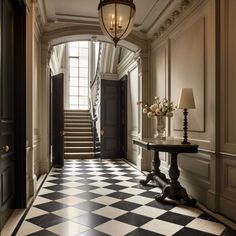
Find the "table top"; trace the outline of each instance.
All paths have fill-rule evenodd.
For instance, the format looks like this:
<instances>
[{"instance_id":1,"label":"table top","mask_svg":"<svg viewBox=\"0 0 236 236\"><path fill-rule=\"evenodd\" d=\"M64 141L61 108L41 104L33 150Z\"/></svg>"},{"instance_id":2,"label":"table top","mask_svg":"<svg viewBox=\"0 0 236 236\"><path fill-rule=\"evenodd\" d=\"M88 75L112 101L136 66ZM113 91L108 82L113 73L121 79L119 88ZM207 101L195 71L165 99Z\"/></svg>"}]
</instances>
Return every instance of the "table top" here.
<instances>
[{"instance_id":1,"label":"table top","mask_svg":"<svg viewBox=\"0 0 236 236\"><path fill-rule=\"evenodd\" d=\"M150 150L166 152L173 153L194 153L198 152L198 145L194 144L184 144L180 143L183 141L175 139L173 140L162 140L155 138L145 138L141 140L135 139L134 138L133 143L145 149Z\"/></svg>"}]
</instances>

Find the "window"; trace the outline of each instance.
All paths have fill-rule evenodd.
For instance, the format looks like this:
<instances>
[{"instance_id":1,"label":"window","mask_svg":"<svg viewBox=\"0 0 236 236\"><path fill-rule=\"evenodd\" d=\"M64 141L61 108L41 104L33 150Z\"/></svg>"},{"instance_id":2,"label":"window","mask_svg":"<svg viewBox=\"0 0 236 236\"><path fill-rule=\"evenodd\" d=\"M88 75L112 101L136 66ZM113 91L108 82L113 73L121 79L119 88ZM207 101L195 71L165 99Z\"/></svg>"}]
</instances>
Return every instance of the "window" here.
<instances>
[{"instance_id":1,"label":"window","mask_svg":"<svg viewBox=\"0 0 236 236\"><path fill-rule=\"evenodd\" d=\"M88 77L89 63L89 42L85 41L77 42L71 42L68 44L69 60L69 105L70 109L88 109L88 103L89 81Z\"/></svg>"}]
</instances>

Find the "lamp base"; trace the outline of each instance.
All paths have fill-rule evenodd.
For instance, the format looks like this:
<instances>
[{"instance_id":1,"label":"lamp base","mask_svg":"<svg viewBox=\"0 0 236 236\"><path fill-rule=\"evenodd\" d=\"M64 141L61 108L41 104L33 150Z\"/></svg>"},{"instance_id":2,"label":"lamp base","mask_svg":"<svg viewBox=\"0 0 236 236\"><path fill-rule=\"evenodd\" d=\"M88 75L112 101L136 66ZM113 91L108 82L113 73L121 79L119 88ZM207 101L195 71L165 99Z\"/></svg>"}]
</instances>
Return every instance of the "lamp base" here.
<instances>
[{"instance_id":1,"label":"lamp base","mask_svg":"<svg viewBox=\"0 0 236 236\"><path fill-rule=\"evenodd\" d=\"M184 140L180 143L185 144L192 144L189 142Z\"/></svg>"},{"instance_id":2,"label":"lamp base","mask_svg":"<svg viewBox=\"0 0 236 236\"><path fill-rule=\"evenodd\" d=\"M188 113L187 109L184 109L183 111L184 117L183 130L184 132L182 144L190 144L190 142L188 140L188 131L187 133L188 128L188 124L187 117Z\"/></svg>"}]
</instances>

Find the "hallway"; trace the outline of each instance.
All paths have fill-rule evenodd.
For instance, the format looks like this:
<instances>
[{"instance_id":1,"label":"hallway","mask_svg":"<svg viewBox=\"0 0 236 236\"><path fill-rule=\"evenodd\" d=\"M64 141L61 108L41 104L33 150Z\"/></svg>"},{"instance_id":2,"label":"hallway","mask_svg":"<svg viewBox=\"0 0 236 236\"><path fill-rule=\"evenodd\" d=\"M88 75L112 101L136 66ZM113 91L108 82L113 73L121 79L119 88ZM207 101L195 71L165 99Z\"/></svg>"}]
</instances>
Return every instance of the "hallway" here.
<instances>
[{"instance_id":1,"label":"hallway","mask_svg":"<svg viewBox=\"0 0 236 236\"><path fill-rule=\"evenodd\" d=\"M226 227L210 216L199 209L169 204L161 204L156 202L153 198L155 194L161 191L158 187L144 187L139 184L139 180L145 177L140 172L123 160L101 160L97 159L85 160L78 160L66 160L64 168L53 168L46 179L18 232L13 235L22 236L26 235L43 236L51 236L55 235L68 236L76 235L85 236L102 236L109 235L120 236L127 235L131 236L180 235L202 235L206 236L215 235L234 235L234 231Z\"/></svg>"}]
</instances>

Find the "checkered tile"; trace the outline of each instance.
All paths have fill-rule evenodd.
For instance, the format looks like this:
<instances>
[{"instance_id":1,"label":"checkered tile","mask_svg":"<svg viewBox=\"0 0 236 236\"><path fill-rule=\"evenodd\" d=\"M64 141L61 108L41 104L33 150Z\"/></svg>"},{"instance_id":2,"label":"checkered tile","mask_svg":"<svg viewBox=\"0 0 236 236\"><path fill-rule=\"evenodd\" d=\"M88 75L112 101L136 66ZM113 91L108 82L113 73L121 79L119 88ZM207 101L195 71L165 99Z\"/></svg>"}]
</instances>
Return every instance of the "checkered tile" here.
<instances>
[{"instance_id":1,"label":"checkered tile","mask_svg":"<svg viewBox=\"0 0 236 236\"><path fill-rule=\"evenodd\" d=\"M171 203L162 204L154 200L154 195L162 191L157 187L143 186L139 184L139 180L145 177L143 175L123 160L97 160L66 160L64 168L53 168L47 178L19 230L17 235L51 236L55 235L68 236L104 236L108 235L119 236L133 236L178 235L189 235L193 236L198 235L220 235L224 236L229 235L236 235L236 232L221 223L207 214L198 209Z\"/></svg>"}]
</instances>

